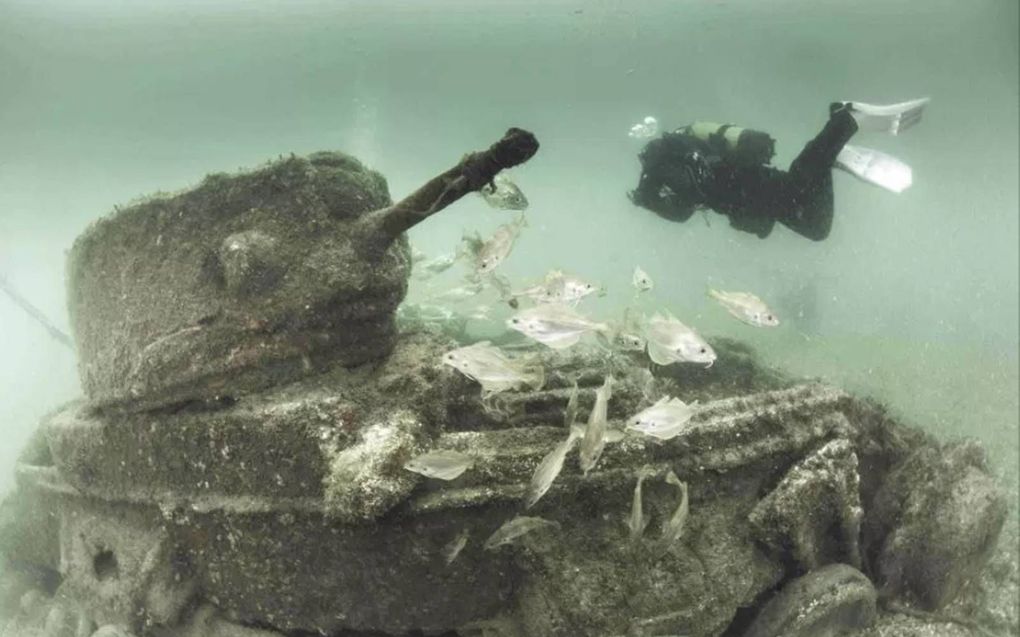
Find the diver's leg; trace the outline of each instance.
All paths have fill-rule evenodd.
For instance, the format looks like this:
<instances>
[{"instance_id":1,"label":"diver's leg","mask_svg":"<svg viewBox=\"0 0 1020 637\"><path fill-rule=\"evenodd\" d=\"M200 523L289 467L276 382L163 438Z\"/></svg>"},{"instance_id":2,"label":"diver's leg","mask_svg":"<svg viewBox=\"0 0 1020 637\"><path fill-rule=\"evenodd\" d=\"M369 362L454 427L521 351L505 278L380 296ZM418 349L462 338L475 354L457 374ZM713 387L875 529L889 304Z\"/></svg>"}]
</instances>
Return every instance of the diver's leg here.
<instances>
[{"instance_id":1,"label":"diver's leg","mask_svg":"<svg viewBox=\"0 0 1020 637\"><path fill-rule=\"evenodd\" d=\"M834 198L831 172L840 151L858 129L857 123L847 109L839 109L832 113L823 130L808 143L791 165L786 182L788 204L778 217L779 221L801 235L814 240L821 240L827 237L831 229L834 211Z\"/></svg>"},{"instance_id":2,"label":"diver's leg","mask_svg":"<svg viewBox=\"0 0 1020 637\"><path fill-rule=\"evenodd\" d=\"M794 181L790 184L791 192L791 204L777 218L780 222L804 237L817 241L825 239L830 233L834 215L834 200L831 170L815 175L810 181Z\"/></svg>"},{"instance_id":3,"label":"diver's leg","mask_svg":"<svg viewBox=\"0 0 1020 637\"><path fill-rule=\"evenodd\" d=\"M804 177L813 177L815 173L829 173L835 163L836 158L842 148L857 131L859 126L847 107L833 112L822 131L808 143L791 165L790 172L796 179L799 173L804 173Z\"/></svg>"}]
</instances>

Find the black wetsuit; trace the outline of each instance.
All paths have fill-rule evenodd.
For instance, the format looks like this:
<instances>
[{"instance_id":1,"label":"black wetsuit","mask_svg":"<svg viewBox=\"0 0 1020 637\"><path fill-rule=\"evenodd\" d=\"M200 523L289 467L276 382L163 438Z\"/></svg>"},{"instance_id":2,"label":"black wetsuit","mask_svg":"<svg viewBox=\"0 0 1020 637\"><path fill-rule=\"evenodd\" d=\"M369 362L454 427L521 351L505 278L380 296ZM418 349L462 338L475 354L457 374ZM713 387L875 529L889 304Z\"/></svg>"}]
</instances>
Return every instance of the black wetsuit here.
<instances>
[{"instance_id":1,"label":"black wetsuit","mask_svg":"<svg viewBox=\"0 0 1020 637\"><path fill-rule=\"evenodd\" d=\"M642 169L639 186L629 194L633 202L670 220L685 221L699 208L709 208L728 216L731 227L765 237L770 235L776 220L809 239L822 240L829 235L833 217L833 192L831 171L838 153L857 130L856 122L846 109L835 109L821 132L805 146L786 172L765 163L742 162L720 151L718 147L685 131L669 132L648 143L640 154Z\"/></svg>"}]
</instances>

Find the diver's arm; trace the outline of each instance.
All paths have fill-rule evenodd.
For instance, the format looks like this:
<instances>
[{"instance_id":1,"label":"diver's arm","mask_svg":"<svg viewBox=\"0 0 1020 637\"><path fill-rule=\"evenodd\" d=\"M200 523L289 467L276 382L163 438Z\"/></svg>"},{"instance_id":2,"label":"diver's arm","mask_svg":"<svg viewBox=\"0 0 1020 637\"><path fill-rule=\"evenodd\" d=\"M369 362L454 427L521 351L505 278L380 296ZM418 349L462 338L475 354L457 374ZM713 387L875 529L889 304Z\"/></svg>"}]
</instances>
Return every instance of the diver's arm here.
<instances>
[{"instance_id":1,"label":"diver's arm","mask_svg":"<svg viewBox=\"0 0 1020 637\"><path fill-rule=\"evenodd\" d=\"M681 198L660 180L650 177L647 173L643 173L637 188L628 194L632 203L647 209L668 220L678 222L686 221L693 214L695 207L691 205L685 205Z\"/></svg>"},{"instance_id":2,"label":"diver's arm","mask_svg":"<svg viewBox=\"0 0 1020 637\"><path fill-rule=\"evenodd\" d=\"M692 216L696 208L694 205L686 205L681 201L672 195L666 195L661 198L662 205L650 209L659 216L670 221L677 222L685 222Z\"/></svg>"}]
</instances>

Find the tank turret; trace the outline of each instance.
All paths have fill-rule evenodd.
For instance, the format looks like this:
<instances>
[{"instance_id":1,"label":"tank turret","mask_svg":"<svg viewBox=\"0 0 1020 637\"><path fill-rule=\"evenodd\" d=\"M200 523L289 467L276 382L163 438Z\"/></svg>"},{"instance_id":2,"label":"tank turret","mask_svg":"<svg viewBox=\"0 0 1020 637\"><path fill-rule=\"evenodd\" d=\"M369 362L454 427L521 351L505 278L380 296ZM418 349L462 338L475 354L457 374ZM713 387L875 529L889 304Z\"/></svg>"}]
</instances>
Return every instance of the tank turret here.
<instances>
[{"instance_id":1,"label":"tank turret","mask_svg":"<svg viewBox=\"0 0 1020 637\"><path fill-rule=\"evenodd\" d=\"M538 148L537 140L528 132L515 128L485 152L473 153L394 206L384 177L347 155L333 151L280 159L255 170L234 175L212 174L196 187L176 194L157 194L122 208L91 225L72 247L68 268L68 297L82 384L91 406L139 409L191 401L227 400L256 389L286 382L333 365L353 366L384 357L395 345L394 312L406 293L411 258L403 232L462 196L491 182L499 171L528 160Z\"/></svg>"}]
</instances>

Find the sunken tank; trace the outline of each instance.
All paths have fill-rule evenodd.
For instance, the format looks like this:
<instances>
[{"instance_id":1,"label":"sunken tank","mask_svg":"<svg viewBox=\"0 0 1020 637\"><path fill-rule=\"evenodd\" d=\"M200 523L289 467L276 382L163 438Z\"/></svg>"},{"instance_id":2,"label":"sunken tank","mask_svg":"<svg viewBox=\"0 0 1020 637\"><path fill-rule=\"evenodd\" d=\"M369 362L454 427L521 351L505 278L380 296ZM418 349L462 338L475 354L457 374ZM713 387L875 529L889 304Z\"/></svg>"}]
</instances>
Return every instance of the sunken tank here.
<instances>
[{"instance_id":1,"label":"sunken tank","mask_svg":"<svg viewBox=\"0 0 1020 637\"><path fill-rule=\"evenodd\" d=\"M903 637L1017 634L1015 540L998 541L1007 514L1005 497L975 442L941 442L891 417L881 406L819 383L800 382L761 365L747 346L726 339L713 343L720 357L712 368L648 368L640 356L578 346L568 353L542 352L547 381L541 390L511 391L483 404L477 386L439 361L456 344L456 326L395 320L411 268L403 231L532 155L538 145L528 133L514 129L487 151L472 154L398 204L391 205L384 178L336 152L282 159L250 173L211 176L194 190L140 201L96 223L76 243L69 261L69 299L85 396L46 418L17 463L18 488L0 506L0 615L3 637L306 637L630 637L680 635L696 637ZM575 382L583 413L607 373L618 379L608 411L613 426L665 394L701 402L687 432L664 443L633 436L611 444L587 477L572 454L550 492L527 512L522 502L535 466L565 437L564 410ZM475 466L451 482L432 481L402 468L407 459L436 448L472 455ZM557 523L490 551L483 543L503 523L521 513ZM671 470L690 486L690 515L679 541L664 545L659 539L678 505L676 488L664 479ZM648 526L641 540L630 542L626 525L638 474L643 473ZM463 549L451 560L450 546L466 537Z\"/></svg>"}]
</instances>

